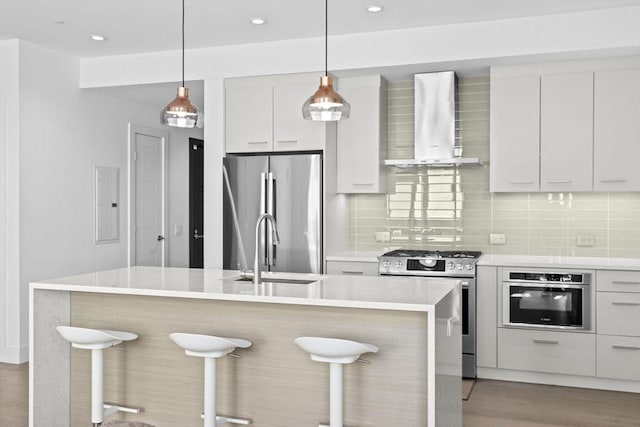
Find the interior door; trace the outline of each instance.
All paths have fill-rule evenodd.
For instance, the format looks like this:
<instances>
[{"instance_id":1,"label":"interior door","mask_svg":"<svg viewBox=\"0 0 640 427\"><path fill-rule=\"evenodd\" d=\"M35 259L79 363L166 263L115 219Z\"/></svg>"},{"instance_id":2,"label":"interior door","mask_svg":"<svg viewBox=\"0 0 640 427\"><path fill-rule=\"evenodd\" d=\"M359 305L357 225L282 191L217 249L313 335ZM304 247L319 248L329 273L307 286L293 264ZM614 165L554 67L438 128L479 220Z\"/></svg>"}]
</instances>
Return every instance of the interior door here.
<instances>
[{"instance_id":1,"label":"interior door","mask_svg":"<svg viewBox=\"0 0 640 427\"><path fill-rule=\"evenodd\" d=\"M203 225L204 207L204 141L193 138L189 138L190 147L189 170L189 231L190 235L189 248L189 264L190 268L203 268L204 262L204 230Z\"/></svg>"},{"instance_id":2,"label":"interior door","mask_svg":"<svg viewBox=\"0 0 640 427\"><path fill-rule=\"evenodd\" d=\"M280 238L280 245L275 247L274 265L270 267L270 271L313 273L322 273L322 267L322 160L321 154L299 154L294 155L272 155L270 162L270 168L273 178L274 197L275 202L274 215L276 219Z\"/></svg>"},{"instance_id":3,"label":"interior door","mask_svg":"<svg viewBox=\"0 0 640 427\"><path fill-rule=\"evenodd\" d=\"M164 266L166 261L166 211L165 183L166 159L166 146L167 134L161 131L133 126L130 126L130 148L131 152L130 165L130 219L129 254L130 265L145 266Z\"/></svg>"}]
</instances>

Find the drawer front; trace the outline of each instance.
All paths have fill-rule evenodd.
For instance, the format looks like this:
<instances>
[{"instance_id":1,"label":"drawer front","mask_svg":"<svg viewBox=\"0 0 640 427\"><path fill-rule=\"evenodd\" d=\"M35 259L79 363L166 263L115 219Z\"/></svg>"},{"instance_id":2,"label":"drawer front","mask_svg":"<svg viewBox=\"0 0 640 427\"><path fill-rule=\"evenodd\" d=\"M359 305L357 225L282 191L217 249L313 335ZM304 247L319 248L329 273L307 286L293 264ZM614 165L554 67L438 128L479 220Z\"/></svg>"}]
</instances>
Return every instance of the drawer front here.
<instances>
[{"instance_id":1,"label":"drawer front","mask_svg":"<svg viewBox=\"0 0 640 427\"><path fill-rule=\"evenodd\" d=\"M361 262L331 261L327 261L327 274L348 275L354 275L377 276L379 272L379 266L377 262Z\"/></svg>"},{"instance_id":2,"label":"drawer front","mask_svg":"<svg viewBox=\"0 0 640 427\"><path fill-rule=\"evenodd\" d=\"M597 335L597 375L598 377L640 381L640 338L612 336L606 335Z\"/></svg>"},{"instance_id":3,"label":"drawer front","mask_svg":"<svg viewBox=\"0 0 640 427\"><path fill-rule=\"evenodd\" d=\"M498 328L498 368L573 375L594 376L596 372L595 345L595 334L562 332L536 331L521 329L514 329Z\"/></svg>"},{"instance_id":4,"label":"drawer front","mask_svg":"<svg viewBox=\"0 0 640 427\"><path fill-rule=\"evenodd\" d=\"M635 292L640 293L640 271L625 271L603 270L599 270L597 273L597 290L600 291L623 292Z\"/></svg>"},{"instance_id":5,"label":"drawer front","mask_svg":"<svg viewBox=\"0 0 640 427\"><path fill-rule=\"evenodd\" d=\"M597 334L633 336L640 337L640 294L615 292L597 292Z\"/></svg>"}]
</instances>

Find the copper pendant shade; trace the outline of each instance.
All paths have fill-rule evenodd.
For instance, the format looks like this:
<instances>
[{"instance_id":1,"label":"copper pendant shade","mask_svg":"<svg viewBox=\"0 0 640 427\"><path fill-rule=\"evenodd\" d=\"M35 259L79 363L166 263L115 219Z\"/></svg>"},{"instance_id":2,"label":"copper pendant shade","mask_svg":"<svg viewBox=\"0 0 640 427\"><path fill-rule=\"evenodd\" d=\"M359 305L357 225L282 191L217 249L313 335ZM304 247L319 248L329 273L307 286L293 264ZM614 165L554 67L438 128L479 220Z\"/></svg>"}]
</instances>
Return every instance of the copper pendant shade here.
<instances>
[{"instance_id":1,"label":"copper pendant shade","mask_svg":"<svg viewBox=\"0 0 640 427\"><path fill-rule=\"evenodd\" d=\"M350 112L350 105L333 87L333 78L328 75L327 62L328 52L328 0L325 0L325 75L321 77L320 85L317 91L303 104L302 111L304 119L318 121L335 121L349 118Z\"/></svg>"},{"instance_id":2,"label":"copper pendant shade","mask_svg":"<svg viewBox=\"0 0 640 427\"><path fill-rule=\"evenodd\" d=\"M185 87L184 76L184 0L182 0L182 85L178 88L176 98L167 105L160 113L160 119L161 123L172 127L187 128L202 128L204 124L204 117L201 111L189 98L189 89Z\"/></svg>"}]
</instances>

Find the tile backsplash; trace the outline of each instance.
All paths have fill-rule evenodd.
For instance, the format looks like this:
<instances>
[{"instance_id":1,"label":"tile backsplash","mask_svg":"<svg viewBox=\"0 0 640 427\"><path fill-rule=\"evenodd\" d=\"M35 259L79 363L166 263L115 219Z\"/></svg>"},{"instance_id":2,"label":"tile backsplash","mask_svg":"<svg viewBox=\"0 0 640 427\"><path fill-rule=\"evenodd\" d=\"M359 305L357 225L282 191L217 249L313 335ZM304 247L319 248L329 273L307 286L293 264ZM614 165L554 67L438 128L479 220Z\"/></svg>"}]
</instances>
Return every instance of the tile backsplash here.
<instances>
[{"instance_id":1,"label":"tile backsplash","mask_svg":"<svg viewBox=\"0 0 640 427\"><path fill-rule=\"evenodd\" d=\"M640 193L489 193L489 165L457 168L388 168L389 193L385 195L349 195L350 250L359 251L383 251L399 248L452 248L481 251L487 254L501 254L640 258ZM457 136L465 157L477 157L489 163L489 81L488 77L461 77L458 81L458 105ZM389 158L413 158L413 81L389 82ZM506 244L490 245L489 234L505 234ZM389 242L375 241L378 232L388 232Z\"/></svg>"}]
</instances>

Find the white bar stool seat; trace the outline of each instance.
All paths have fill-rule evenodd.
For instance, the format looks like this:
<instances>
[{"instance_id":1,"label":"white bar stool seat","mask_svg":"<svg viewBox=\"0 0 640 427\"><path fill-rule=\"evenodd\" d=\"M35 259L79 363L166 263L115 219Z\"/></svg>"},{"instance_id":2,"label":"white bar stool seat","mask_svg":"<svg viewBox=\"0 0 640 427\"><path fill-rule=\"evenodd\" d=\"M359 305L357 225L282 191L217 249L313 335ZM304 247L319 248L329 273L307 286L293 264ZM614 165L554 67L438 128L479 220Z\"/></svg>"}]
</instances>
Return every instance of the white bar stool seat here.
<instances>
[{"instance_id":1,"label":"white bar stool seat","mask_svg":"<svg viewBox=\"0 0 640 427\"><path fill-rule=\"evenodd\" d=\"M91 384L92 422L94 426L100 426L106 417L111 415L119 411L123 412L136 413L140 413L140 408L132 408L123 406L104 404L104 397L103 377L104 373L104 361L103 350L107 348L112 347L126 341L131 341L137 339L138 335L128 332L67 326L57 326L56 329L66 341L70 342L73 347L81 349L91 350L91 359L92 363L91 374Z\"/></svg>"},{"instance_id":2,"label":"white bar stool seat","mask_svg":"<svg viewBox=\"0 0 640 427\"><path fill-rule=\"evenodd\" d=\"M380 349L375 345L342 339L318 337L299 337L294 340L295 344L310 355L311 360L330 364L330 424L320 424L319 427L343 427L343 365L352 363L358 360L362 354L369 353L377 353Z\"/></svg>"},{"instance_id":3,"label":"white bar stool seat","mask_svg":"<svg viewBox=\"0 0 640 427\"><path fill-rule=\"evenodd\" d=\"M204 374L204 427L214 427L221 426L227 423L246 425L250 424L252 420L240 418L223 416L217 416L216 407L216 359L227 355L231 353L237 348L249 348L252 344L250 341L242 339L197 334L183 333L170 333L170 339L184 350L186 355L204 358L205 371Z\"/></svg>"}]
</instances>

